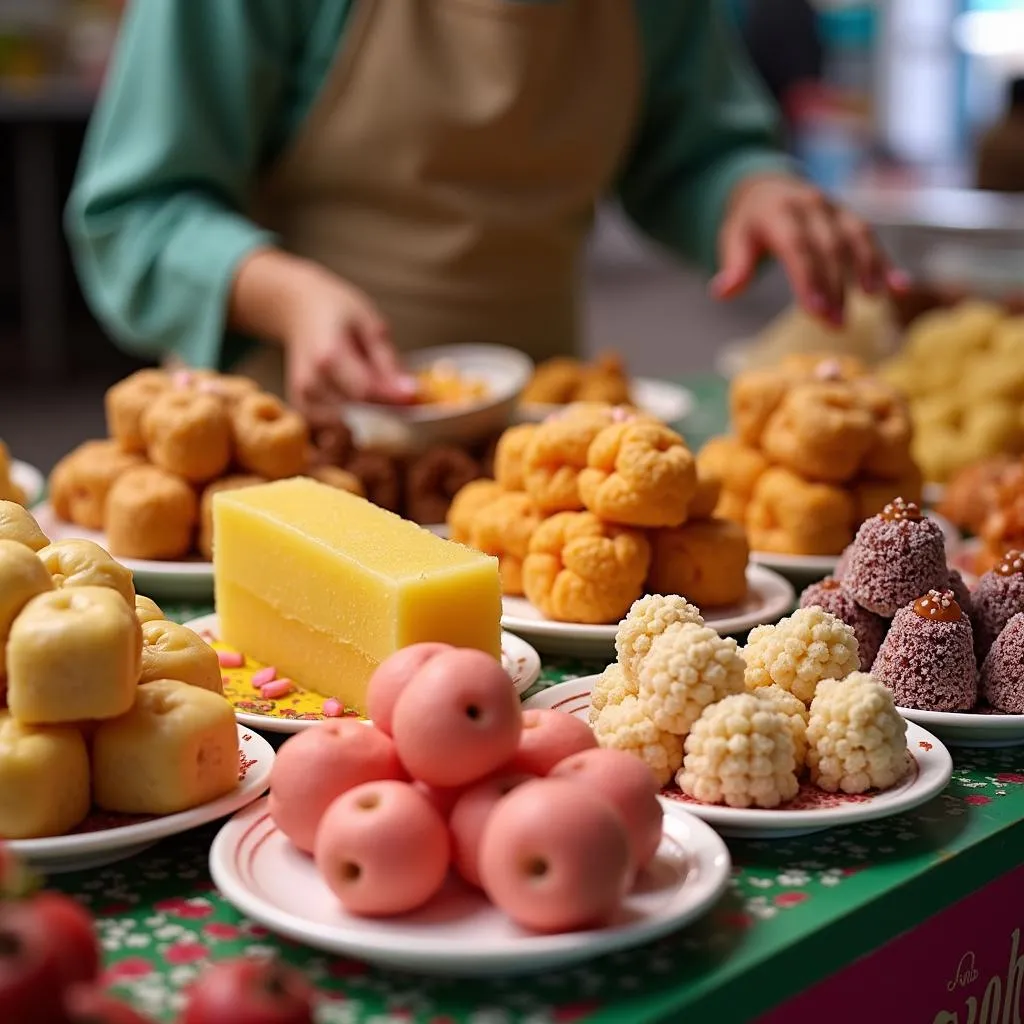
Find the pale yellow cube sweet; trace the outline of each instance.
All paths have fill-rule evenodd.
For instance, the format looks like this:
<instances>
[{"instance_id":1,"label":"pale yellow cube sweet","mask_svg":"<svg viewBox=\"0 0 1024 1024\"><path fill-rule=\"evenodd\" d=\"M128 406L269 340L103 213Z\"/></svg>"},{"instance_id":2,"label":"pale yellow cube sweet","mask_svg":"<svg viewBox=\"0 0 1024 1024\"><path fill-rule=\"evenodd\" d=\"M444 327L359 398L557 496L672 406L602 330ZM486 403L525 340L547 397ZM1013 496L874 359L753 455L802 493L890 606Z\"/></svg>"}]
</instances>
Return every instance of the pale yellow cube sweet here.
<instances>
[{"instance_id":1,"label":"pale yellow cube sweet","mask_svg":"<svg viewBox=\"0 0 1024 1024\"><path fill-rule=\"evenodd\" d=\"M217 652L190 628L168 621L149 621L142 625L143 644L140 683L163 679L180 681L219 695L223 693L222 673Z\"/></svg>"},{"instance_id":2,"label":"pale yellow cube sweet","mask_svg":"<svg viewBox=\"0 0 1024 1024\"><path fill-rule=\"evenodd\" d=\"M15 541L36 552L48 546L50 541L42 532L33 516L19 503L9 500L0 500L0 538Z\"/></svg>"},{"instance_id":3,"label":"pale yellow cube sweet","mask_svg":"<svg viewBox=\"0 0 1024 1024\"><path fill-rule=\"evenodd\" d=\"M0 713L0 839L11 840L39 838L66 834L85 818L90 808L90 764L85 741L77 729L65 727L39 727L22 724L5 711Z\"/></svg>"},{"instance_id":4,"label":"pale yellow cube sweet","mask_svg":"<svg viewBox=\"0 0 1024 1024\"><path fill-rule=\"evenodd\" d=\"M231 792L238 784L239 765L237 729L232 706L223 697L179 681L157 680L139 685L136 702L126 715L100 724L93 738L93 791L96 804L108 812L164 815L188 810Z\"/></svg>"},{"instance_id":5,"label":"pale yellow cube sweet","mask_svg":"<svg viewBox=\"0 0 1024 1024\"><path fill-rule=\"evenodd\" d=\"M16 541L0 539L0 681L6 676L6 645L10 629L16 617L33 597L53 589L52 579L41 561L30 548Z\"/></svg>"},{"instance_id":6,"label":"pale yellow cube sweet","mask_svg":"<svg viewBox=\"0 0 1024 1024\"><path fill-rule=\"evenodd\" d=\"M158 605L151 598L141 595L136 594L135 599L135 611L140 623L143 625L148 622L165 620L165 615Z\"/></svg>"},{"instance_id":7,"label":"pale yellow cube sweet","mask_svg":"<svg viewBox=\"0 0 1024 1024\"><path fill-rule=\"evenodd\" d=\"M22 722L33 724L57 724L116 717L128 711L134 702L141 665L141 628L133 610L116 591L103 587L76 587L42 594L30 600L11 626L7 647L8 701L11 713Z\"/></svg>"},{"instance_id":8,"label":"pale yellow cube sweet","mask_svg":"<svg viewBox=\"0 0 1024 1024\"><path fill-rule=\"evenodd\" d=\"M135 607L135 593L132 572L112 558L99 544L83 539L69 539L57 541L42 549L38 553L58 588L70 588L93 586L108 588L120 594L131 608Z\"/></svg>"}]
</instances>

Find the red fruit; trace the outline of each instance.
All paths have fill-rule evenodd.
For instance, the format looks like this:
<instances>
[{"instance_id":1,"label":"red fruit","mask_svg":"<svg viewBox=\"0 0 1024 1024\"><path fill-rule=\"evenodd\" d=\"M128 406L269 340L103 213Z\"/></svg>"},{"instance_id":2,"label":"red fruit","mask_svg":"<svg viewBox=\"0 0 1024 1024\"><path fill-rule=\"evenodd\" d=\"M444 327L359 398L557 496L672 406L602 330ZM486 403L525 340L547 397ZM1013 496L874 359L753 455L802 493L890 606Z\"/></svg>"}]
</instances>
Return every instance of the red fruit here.
<instances>
[{"instance_id":1,"label":"red fruit","mask_svg":"<svg viewBox=\"0 0 1024 1024\"><path fill-rule=\"evenodd\" d=\"M96 981L100 975L102 955L92 918L86 909L70 897L57 892L43 891L24 902L23 906L40 924L49 938L58 962L64 988Z\"/></svg>"},{"instance_id":2,"label":"red fruit","mask_svg":"<svg viewBox=\"0 0 1024 1024\"><path fill-rule=\"evenodd\" d=\"M101 989L89 987L79 986L69 992L66 999L67 1016L67 1024L152 1024L152 1020Z\"/></svg>"},{"instance_id":3,"label":"red fruit","mask_svg":"<svg viewBox=\"0 0 1024 1024\"><path fill-rule=\"evenodd\" d=\"M63 1002L64 988L60 962L41 921L29 912L25 905L18 903L0 907L0 1022L30 1022L34 1024L66 1024Z\"/></svg>"},{"instance_id":4,"label":"red fruit","mask_svg":"<svg viewBox=\"0 0 1024 1024\"><path fill-rule=\"evenodd\" d=\"M179 1024L314 1024L312 990L302 975L277 961L263 958L250 958L230 961L215 965L202 974L190 991Z\"/></svg>"}]
</instances>

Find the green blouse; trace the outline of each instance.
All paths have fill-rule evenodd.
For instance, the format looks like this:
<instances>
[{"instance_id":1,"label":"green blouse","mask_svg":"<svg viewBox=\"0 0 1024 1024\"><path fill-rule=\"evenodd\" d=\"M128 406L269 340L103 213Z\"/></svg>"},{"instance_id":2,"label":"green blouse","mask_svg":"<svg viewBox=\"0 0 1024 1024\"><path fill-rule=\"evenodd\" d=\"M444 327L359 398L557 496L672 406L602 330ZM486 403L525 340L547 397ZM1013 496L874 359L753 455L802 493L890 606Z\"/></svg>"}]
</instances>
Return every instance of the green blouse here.
<instances>
[{"instance_id":1,"label":"green blouse","mask_svg":"<svg viewBox=\"0 0 1024 1024\"><path fill-rule=\"evenodd\" d=\"M333 63L354 0L147 0L129 5L117 51L91 126L66 214L66 226L79 277L94 312L120 345L148 357L174 353L193 366L222 364L226 300L237 265L251 251L276 240L244 215L251 185L297 133ZM643 47L645 88L640 127L615 190L629 216L651 237L712 271L716 264L718 231L730 191L747 174L791 168L776 146L777 116L717 0L628 0L635 4ZM561 2L557 0L504 0L508 2Z\"/></svg>"}]
</instances>

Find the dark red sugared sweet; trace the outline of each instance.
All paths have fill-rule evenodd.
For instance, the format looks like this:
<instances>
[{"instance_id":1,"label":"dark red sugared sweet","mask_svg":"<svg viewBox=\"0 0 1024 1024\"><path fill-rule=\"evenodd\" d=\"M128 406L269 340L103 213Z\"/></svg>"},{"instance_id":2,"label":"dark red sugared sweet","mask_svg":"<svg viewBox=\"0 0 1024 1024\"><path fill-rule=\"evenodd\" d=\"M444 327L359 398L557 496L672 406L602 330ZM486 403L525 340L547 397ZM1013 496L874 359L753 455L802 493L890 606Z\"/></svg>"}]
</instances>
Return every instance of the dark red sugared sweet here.
<instances>
[{"instance_id":1,"label":"dark red sugared sweet","mask_svg":"<svg viewBox=\"0 0 1024 1024\"><path fill-rule=\"evenodd\" d=\"M842 581L847 573L849 568L849 563L852 552L853 545L852 543L843 550L838 559L834 570L832 576L835 580Z\"/></svg>"},{"instance_id":2,"label":"dark red sugared sweet","mask_svg":"<svg viewBox=\"0 0 1024 1024\"><path fill-rule=\"evenodd\" d=\"M942 711L969 711L977 702L977 671L974 656L971 622L959 607L951 591L934 590L897 612L872 668L872 674L890 690L898 706L912 709Z\"/></svg>"},{"instance_id":3,"label":"dark red sugared sweet","mask_svg":"<svg viewBox=\"0 0 1024 1024\"><path fill-rule=\"evenodd\" d=\"M1013 616L995 639L982 666L981 681L983 695L991 706L1006 713L1015 714L1024 714L1024 612Z\"/></svg>"},{"instance_id":4,"label":"dark red sugared sweet","mask_svg":"<svg viewBox=\"0 0 1024 1024\"><path fill-rule=\"evenodd\" d=\"M873 662L884 638L888 627L888 621L860 606L841 583L833 577L829 577L806 588L800 597L800 608L817 606L840 619L853 629L858 641L858 650L862 667L867 670Z\"/></svg>"},{"instance_id":5,"label":"dark red sugared sweet","mask_svg":"<svg viewBox=\"0 0 1024 1024\"><path fill-rule=\"evenodd\" d=\"M952 592L958 605L971 621L973 628L974 620L974 606L971 593L960 572L951 567L946 588Z\"/></svg>"},{"instance_id":6,"label":"dark red sugared sweet","mask_svg":"<svg viewBox=\"0 0 1024 1024\"><path fill-rule=\"evenodd\" d=\"M976 653L979 664L983 663L994 641L1013 616L1024 611L1024 555L1017 551L1008 551L993 570L983 575L973 593Z\"/></svg>"},{"instance_id":7,"label":"dark red sugared sweet","mask_svg":"<svg viewBox=\"0 0 1024 1024\"><path fill-rule=\"evenodd\" d=\"M898 498L888 505L882 513L867 520L862 524L853 543L843 581L845 587L861 606L887 619L930 589L945 589L948 580L944 536L939 526L932 520L922 516L916 505Z\"/></svg>"}]
</instances>

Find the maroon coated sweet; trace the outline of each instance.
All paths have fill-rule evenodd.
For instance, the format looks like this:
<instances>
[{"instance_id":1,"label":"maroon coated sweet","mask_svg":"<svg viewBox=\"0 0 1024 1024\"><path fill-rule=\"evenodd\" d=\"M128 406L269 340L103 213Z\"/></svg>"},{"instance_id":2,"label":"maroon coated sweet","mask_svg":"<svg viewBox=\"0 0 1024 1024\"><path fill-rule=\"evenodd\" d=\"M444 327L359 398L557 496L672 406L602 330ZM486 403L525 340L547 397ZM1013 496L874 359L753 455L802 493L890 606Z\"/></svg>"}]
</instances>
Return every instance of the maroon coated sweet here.
<instances>
[{"instance_id":1,"label":"maroon coated sweet","mask_svg":"<svg viewBox=\"0 0 1024 1024\"><path fill-rule=\"evenodd\" d=\"M948 578L943 532L935 522L922 516L917 506L897 498L878 515L866 520L859 529L853 544L843 582L847 590L862 607L886 618L892 617L898 610L932 589L945 589Z\"/></svg>"},{"instance_id":2,"label":"maroon coated sweet","mask_svg":"<svg viewBox=\"0 0 1024 1024\"><path fill-rule=\"evenodd\" d=\"M973 595L976 630L976 653L978 662L983 663L994 641L1013 616L1024 611L1024 555L1017 551L1008 551L994 569L981 577Z\"/></svg>"},{"instance_id":3,"label":"maroon coated sweet","mask_svg":"<svg viewBox=\"0 0 1024 1024\"><path fill-rule=\"evenodd\" d=\"M983 695L991 706L1001 711L1012 714L1024 714L1024 613L1018 613L1012 617L994 641L982 666L981 679Z\"/></svg>"},{"instance_id":4,"label":"maroon coated sweet","mask_svg":"<svg viewBox=\"0 0 1024 1024\"><path fill-rule=\"evenodd\" d=\"M831 576L805 589L800 598L800 608L818 606L835 616L852 628L858 641L858 651L862 667L866 669L872 664L884 639L888 626L888 621L860 606L838 580Z\"/></svg>"},{"instance_id":5,"label":"maroon coated sweet","mask_svg":"<svg viewBox=\"0 0 1024 1024\"><path fill-rule=\"evenodd\" d=\"M950 568L946 588L952 592L957 603L971 621L973 628L975 619L975 611L973 599L969 588L958 570Z\"/></svg>"},{"instance_id":6,"label":"maroon coated sweet","mask_svg":"<svg viewBox=\"0 0 1024 1024\"><path fill-rule=\"evenodd\" d=\"M872 674L892 692L896 704L900 707L922 710L945 711L968 711L977 704L978 689L971 623L956 602L951 591L934 590L897 612L872 668Z\"/></svg>"},{"instance_id":7,"label":"maroon coated sweet","mask_svg":"<svg viewBox=\"0 0 1024 1024\"><path fill-rule=\"evenodd\" d=\"M832 578L842 582L848 572L850 559L852 554L853 545L852 543L843 550L838 559L832 574Z\"/></svg>"}]
</instances>

